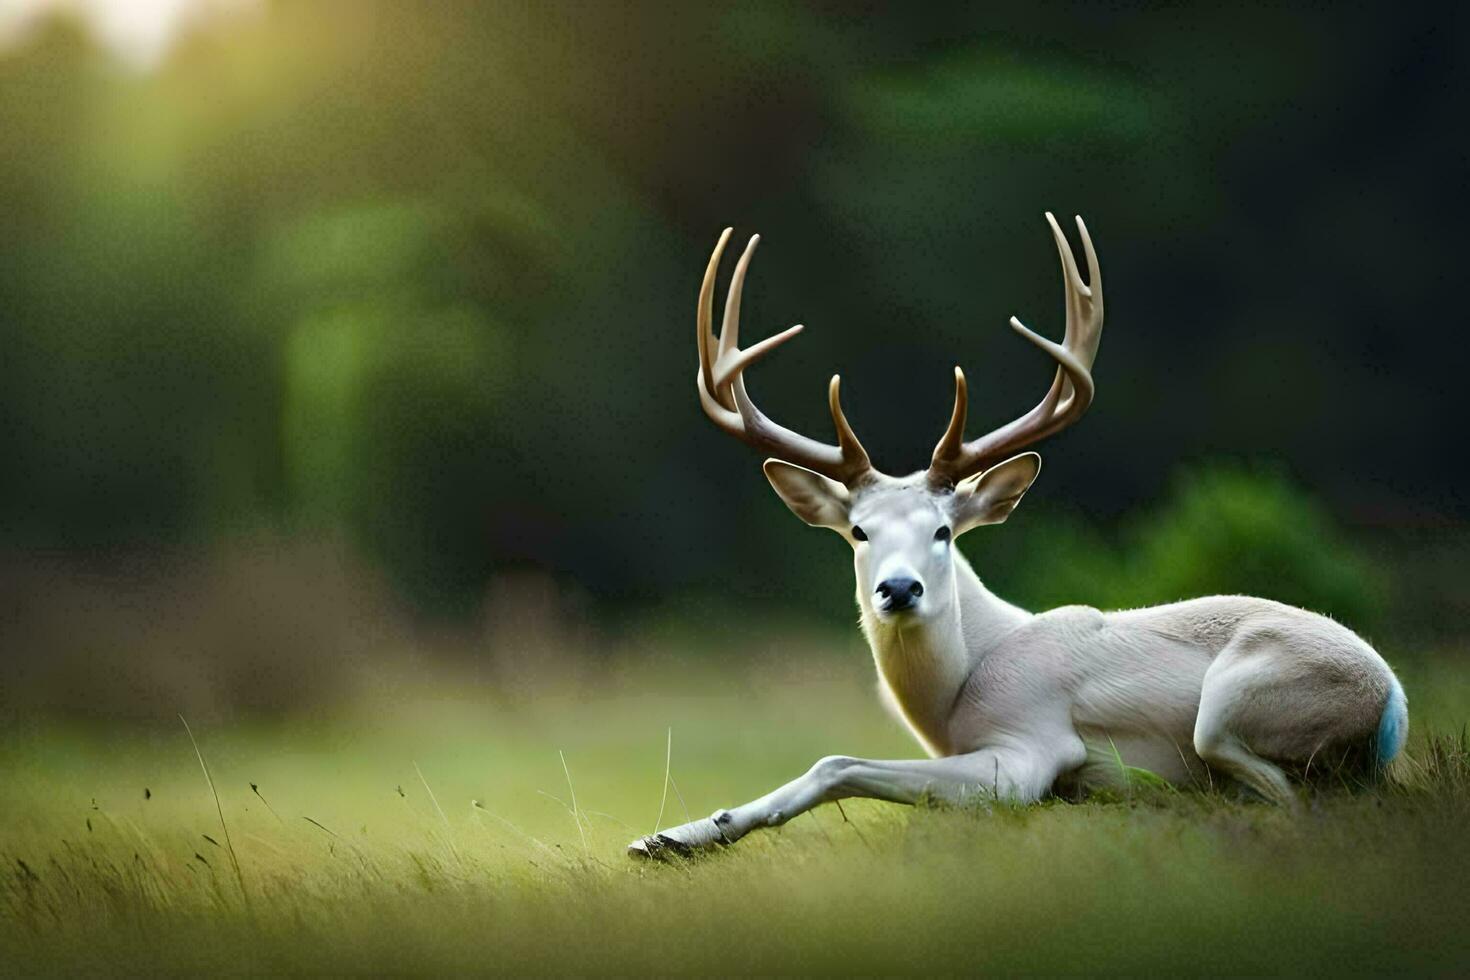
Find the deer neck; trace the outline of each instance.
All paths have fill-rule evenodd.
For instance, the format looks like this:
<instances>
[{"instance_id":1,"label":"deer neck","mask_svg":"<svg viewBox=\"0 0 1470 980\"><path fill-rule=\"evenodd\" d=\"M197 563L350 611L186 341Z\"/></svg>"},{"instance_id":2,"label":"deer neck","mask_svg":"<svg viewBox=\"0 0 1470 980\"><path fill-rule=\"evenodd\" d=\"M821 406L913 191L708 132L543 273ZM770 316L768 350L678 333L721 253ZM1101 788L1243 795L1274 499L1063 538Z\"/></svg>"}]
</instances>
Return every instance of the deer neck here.
<instances>
[{"instance_id":1,"label":"deer neck","mask_svg":"<svg viewBox=\"0 0 1470 980\"><path fill-rule=\"evenodd\" d=\"M1030 614L992 594L961 555L956 554L953 593L944 612L916 622L880 622L865 597L861 597L863 630L868 639L883 686L910 729L934 756L949 753L949 720L961 689L982 659L1000 637L1030 618Z\"/></svg>"}]
</instances>

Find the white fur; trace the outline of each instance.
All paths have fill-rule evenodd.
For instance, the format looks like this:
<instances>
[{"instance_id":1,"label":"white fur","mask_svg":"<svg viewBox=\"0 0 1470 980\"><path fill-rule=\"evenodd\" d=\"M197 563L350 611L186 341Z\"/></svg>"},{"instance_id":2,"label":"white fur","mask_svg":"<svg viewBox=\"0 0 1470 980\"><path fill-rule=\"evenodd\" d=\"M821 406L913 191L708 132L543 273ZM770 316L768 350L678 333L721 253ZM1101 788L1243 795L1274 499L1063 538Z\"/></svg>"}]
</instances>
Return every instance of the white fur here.
<instances>
[{"instance_id":1,"label":"white fur","mask_svg":"<svg viewBox=\"0 0 1470 980\"><path fill-rule=\"evenodd\" d=\"M885 762L829 756L794 781L757 800L633 843L634 854L731 843L757 827L777 825L822 802L857 795L911 804L926 796L953 801L979 796L1029 802L1062 787L1080 791L1121 781L1124 766L1143 768L1176 783L1230 776L1272 802L1292 808L1297 797L1280 765L1309 766L1323 751L1366 743L1375 736L1398 681L1380 655L1350 630L1323 616L1261 598L1220 596L1116 613L1072 605L1033 615L991 594L954 545L935 542L935 530L947 525L955 533L1004 520L1036 475L1038 458L1025 453L948 492L933 489L920 473L904 479L881 477L854 492L788 464L765 467L772 483L799 517L840 532L853 546L860 617L886 697L931 758ZM895 575L917 578L925 587L916 609L895 614L885 612L878 584Z\"/></svg>"}]
</instances>

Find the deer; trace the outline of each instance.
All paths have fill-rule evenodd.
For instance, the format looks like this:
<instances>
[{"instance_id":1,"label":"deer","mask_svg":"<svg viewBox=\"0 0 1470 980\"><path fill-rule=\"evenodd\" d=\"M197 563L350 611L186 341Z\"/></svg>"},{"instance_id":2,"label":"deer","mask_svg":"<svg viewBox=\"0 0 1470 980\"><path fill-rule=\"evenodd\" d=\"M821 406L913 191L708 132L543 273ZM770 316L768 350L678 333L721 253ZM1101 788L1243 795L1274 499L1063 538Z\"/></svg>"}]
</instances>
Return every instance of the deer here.
<instances>
[{"instance_id":1,"label":"deer","mask_svg":"<svg viewBox=\"0 0 1470 980\"><path fill-rule=\"evenodd\" d=\"M1390 666L1363 638L1326 616L1263 598L1227 594L1114 612L1075 604L1033 614L989 591L954 542L972 529L1004 523L1038 477L1041 457L1028 447L1076 423L1094 401L1093 363L1099 350L1104 311L1101 269L1087 226L1076 216L1088 277L1083 281L1070 243L1050 211L1048 221L1061 260L1065 305L1064 338L1057 344L1010 317L1010 328L1056 363L1052 384L1034 408L978 438L965 440L968 396L964 371L955 367L953 412L926 470L897 478L877 471L843 413L837 374L827 388L837 444L822 443L781 426L756 407L746 387L746 370L803 331L801 323L744 348L740 346L741 293L759 236L751 237L730 278L720 336L713 335L713 287L732 229L724 230L709 260L697 299L698 399L715 426L767 456L762 471L786 507L806 524L838 533L852 548L860 621L878 674L880 694L924 750L923 758L884 761L832 755L760 798L631 842L627 850L634 858L665 857L732 845L757 829L776 827L826 802L860 796L900 804L1030 804L1046 796L1087 793L1126 782L1130 770L1147 770L1172 785L1228 784L1293 812L1301 807L1298 785L1316 760L1340 757L1381 775L1405 743L1408 725L1406 694Z\"/></svg>"}]
</instances>

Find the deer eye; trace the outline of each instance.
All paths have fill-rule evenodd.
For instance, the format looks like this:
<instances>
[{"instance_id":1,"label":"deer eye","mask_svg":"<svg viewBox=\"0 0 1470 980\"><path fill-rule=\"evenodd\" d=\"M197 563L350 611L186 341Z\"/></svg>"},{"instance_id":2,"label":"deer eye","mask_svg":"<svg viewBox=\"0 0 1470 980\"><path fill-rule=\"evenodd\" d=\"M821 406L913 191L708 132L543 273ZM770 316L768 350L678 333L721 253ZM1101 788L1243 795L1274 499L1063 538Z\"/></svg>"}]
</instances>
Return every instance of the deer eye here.
<instances>
[{"instance_id":1,"label":"deer eye","mask_svg":"<svg viewBox=\"0 0 1470 980\"><path fill-rule=\"evenodd\" d=\"M859 525L854 525L851 530L851 534L853 538L859 541L868 541L868 536Z\"/></svg>"},{"instance_id":2,"label":"deer eye","mask_svg":"<svg viewBox=\"0 0 1470 980\"><path fill-rule=\"evenodd\" d=\"M934 540L938 542L948 542L951 538L951 529L947 526L942 526L934 533Z\"/></svg>"}]
</instances>

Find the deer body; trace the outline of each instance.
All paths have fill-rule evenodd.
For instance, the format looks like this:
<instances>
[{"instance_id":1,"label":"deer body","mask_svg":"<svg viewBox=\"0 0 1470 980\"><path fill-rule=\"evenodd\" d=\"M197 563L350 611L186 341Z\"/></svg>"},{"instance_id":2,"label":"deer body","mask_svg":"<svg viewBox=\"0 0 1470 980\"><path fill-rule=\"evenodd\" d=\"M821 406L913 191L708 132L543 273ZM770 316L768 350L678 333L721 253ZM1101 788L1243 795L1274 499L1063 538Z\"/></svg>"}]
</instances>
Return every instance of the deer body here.
<instances>
[{"instance_id":1,"label":"deer body","mask_svg":"<svg viewBox=\"0 0 1470 980\"><path fill-rule=\"evenodd\" d=\"M1115 613L1074 605L1033 615L991 593L953 541L975 527L1004 522L1037 477L1041 459L1016 450L1076 421L1093 399L1092 367L1102 327L1101 273L1086 228L1078 218L1089 272L1084 284L1061 230L1047 214L1062 259L1067 315L1066 338L1057 345L1010 321L1018 332L1057 361L1058 370L1046 397L1032 411L976 440L964 441L967 401L964 375L956 368L956 409L927 471L896 479L875 471L842 412L836 376L828 392L839 445L824 445L780 427L756 409L745 389L743 370L800 331L799 325L743 350L738 347L740 294L756 238L735 267L720 337L712 332L712 284L728 230L711 258L698 306L700 404L718 426L772 455L763 468L778 495L806 523L838 532L852 546L861 620L886 699L930 758L882 761L831 756L759 800L635 841L628 850L637 857L732 843L756 828L777 825L823 802L856 795L910 804L927 797L956 802L976 798L1031 802L1055 791L1078 792L1126 781L1132 767L1180 784L1225 777L1288 809L1298 801L1282 765L1299 768L1367 754L1379 769L1398 753L1408 728L1405 696L1391 669L1365 641L1327 617L1257 597L1219 596Z\"/></svg>"},{"instance_id":2,"label":"deer body","mask_svg":"<svg viewBox=\"0 0 1470 980\"><path fill-rule=\"evenodd\" d=\"M955 553L949 607L922 619L884 620L870 590L859 588L861 620L888 703L932 756L965 755L1012 739L1026 747L1014 779L1043 793L1060 782L1073 792L1118 785L1123 776L1119 761L1182 784L1208 777L1195 742L1211 743L1222 720L1212 715L1203 732L1197 725L1211 665L1228 650L1227 664L1249 661L1250 694L1264 687L1274 696L1252 727L1257 742L1268 738L1274 758L1303 763L1328 746L1374 737L1395 678L1377 653L1347 628L1323 616L1264 599L1242 596L1216 596L1137 610L1106 612L1074 605L1032 615L989 592L962 554ZM1222 669L1209 689L1213 711L1248 693ZM1291 805L1278 782L1254 768L1240 777L1270 799Z\"/></svg>"}]
</instances>

